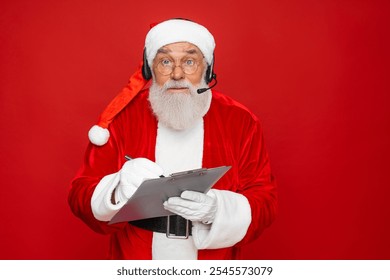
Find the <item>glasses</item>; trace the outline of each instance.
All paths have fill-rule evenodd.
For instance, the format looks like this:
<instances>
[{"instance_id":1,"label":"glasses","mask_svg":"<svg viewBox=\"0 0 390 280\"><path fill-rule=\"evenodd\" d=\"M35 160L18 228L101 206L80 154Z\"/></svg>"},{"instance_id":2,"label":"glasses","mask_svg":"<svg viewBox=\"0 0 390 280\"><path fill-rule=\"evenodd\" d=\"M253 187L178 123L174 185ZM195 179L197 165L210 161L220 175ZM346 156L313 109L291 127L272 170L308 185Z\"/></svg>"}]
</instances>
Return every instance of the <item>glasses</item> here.
<instances>
[{"instance_id":1,"label":"glasses","mask_svg":"<svg viewBox=\"0 0 390 280\"><path fill-rule=\"evenodd\" d=\"M193 74L197 71L198 67L198 63L196 60L192 59L184 59L186 60L180 62L180 65L176 65L174 61L170 59L164 58L157 64L157 69L160 74L165 75L170 75L176 67L181 67L183 72L188 75Z\"/></svg>"}]
</instances>

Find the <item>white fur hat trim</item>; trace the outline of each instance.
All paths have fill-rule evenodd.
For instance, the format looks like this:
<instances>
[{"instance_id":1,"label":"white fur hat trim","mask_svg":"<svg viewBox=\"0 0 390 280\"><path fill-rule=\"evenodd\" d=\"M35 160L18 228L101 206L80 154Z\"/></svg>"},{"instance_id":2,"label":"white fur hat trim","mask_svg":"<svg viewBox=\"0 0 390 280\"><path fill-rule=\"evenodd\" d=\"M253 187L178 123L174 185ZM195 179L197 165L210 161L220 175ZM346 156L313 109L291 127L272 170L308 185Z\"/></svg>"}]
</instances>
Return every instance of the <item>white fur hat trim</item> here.
<instances>
[{"instance_id":1,"label":"white fur hat trim","mask_svg":"<svg viewBox=\"0 0 390 280\"><path fill-rule=\"evenodd\" d=\"M197 46L202 52L208 64L211 65L213 61L213 56L215 45L214 37L205 27L197 23L188 20L176 19L171 19L158 24L151 29L148 33L145 40L146 56L149 66L151 67L158 50L165 45L178 42L188 42Z\"/></svg>"}]
</instances>

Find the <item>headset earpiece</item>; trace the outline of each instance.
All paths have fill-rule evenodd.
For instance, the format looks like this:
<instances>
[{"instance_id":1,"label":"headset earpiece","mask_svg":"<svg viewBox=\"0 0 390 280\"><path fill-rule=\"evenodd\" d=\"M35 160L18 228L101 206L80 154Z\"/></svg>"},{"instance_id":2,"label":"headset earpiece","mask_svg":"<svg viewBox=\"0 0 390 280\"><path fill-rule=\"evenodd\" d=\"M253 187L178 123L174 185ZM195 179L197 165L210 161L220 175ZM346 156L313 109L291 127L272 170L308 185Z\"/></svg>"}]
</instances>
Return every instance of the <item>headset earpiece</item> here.
<instances>
[{"instance_id":1,"label":"headset earpiece","mask_svg":"<svg viewBox=\"0 0 390 280\"><path fill-rule=\"evenodd\" d=\"M142 74L145 80L150 80L152 77L152 73L150 68L148 64L148 62L146 56L146 48L144 48L143 55L143 61Z\"/></svg>"},{"instance_id":2,"label":"headset earpiece","mask_svg":"<svg viewBox=\"0 0 390 280\"><path fill-rule=\"evenodd\" d=\"M206 83L208 84L214 79L215 79L216 76L214 72L213 73L213 68L215 57L213 54L213 60L211 64L212 65L208 65L206 70L205 79Z\"/></svg>"}]
</instances>

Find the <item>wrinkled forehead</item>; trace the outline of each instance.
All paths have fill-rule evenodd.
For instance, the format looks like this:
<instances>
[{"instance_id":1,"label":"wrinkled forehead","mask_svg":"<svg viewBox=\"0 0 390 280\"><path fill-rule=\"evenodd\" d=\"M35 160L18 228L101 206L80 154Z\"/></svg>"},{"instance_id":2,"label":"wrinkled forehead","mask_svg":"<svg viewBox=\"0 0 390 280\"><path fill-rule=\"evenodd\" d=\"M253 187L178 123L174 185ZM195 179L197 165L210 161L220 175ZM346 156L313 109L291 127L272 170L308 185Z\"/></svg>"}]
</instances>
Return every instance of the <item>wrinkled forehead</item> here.
<instances>
[{"instance_id":1,"label":"wrinkled forehead","mask_svg":"<svg viewBox=\"0 0 390 280\"><path fill-rule=\"evenodd\" d=\"M174 43L163 46L157 50L156 56L162 56L166 55L173 56L183 56L190 55L195 57L202 58L204 57L204 55L200 49L195 45L187 42L177 42L179 43Z\"/></svg>"}]
</instances>

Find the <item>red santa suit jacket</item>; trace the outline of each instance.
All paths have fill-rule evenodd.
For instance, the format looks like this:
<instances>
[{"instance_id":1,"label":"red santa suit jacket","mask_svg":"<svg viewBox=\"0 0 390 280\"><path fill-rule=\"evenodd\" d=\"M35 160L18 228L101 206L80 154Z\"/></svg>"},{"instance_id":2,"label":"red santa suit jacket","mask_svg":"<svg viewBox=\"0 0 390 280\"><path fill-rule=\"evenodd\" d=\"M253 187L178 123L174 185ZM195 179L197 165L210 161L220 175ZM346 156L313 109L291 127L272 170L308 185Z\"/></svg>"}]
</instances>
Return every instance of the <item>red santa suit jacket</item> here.
<instances>
[{"instance_id":1,"label":"red santa suit jacket","mask_svg":"<svg viewBox=\"0 0 390 280\"><path fill-rule=\"evenodd\" d=\"M250 207L251 221L244 238L233 246L225 248L198 250L198 259L238 259L240 246L254 240L271 224L275 217L277 200L276 195L276 189L271 172L268 154L265 150L261 126L259 120L243 106L230 98L213 90L210 109L204 117L203 167L210 168L229 164L232 168L214 185L214 189L230 191L241 194L248 200ZM137 95L133 101L114 119L110 126L110 139L108 143L101 147L90 144L87 149L82 167L74 179L69 194L68 201L74 214L85 222L90 228L99 233L111 235L108 257L114 259L152 259L152 232L138 228L127 223L121 223L110 225L95 218L91 209L91 198L95 188L102 178L108 174L119 172L125 160L124 155L130 155L134 158L143 157L155 161L155 153L157 130L157 118L153 115L148 99L148 89Z\"/></svg>"}]
</instances>

